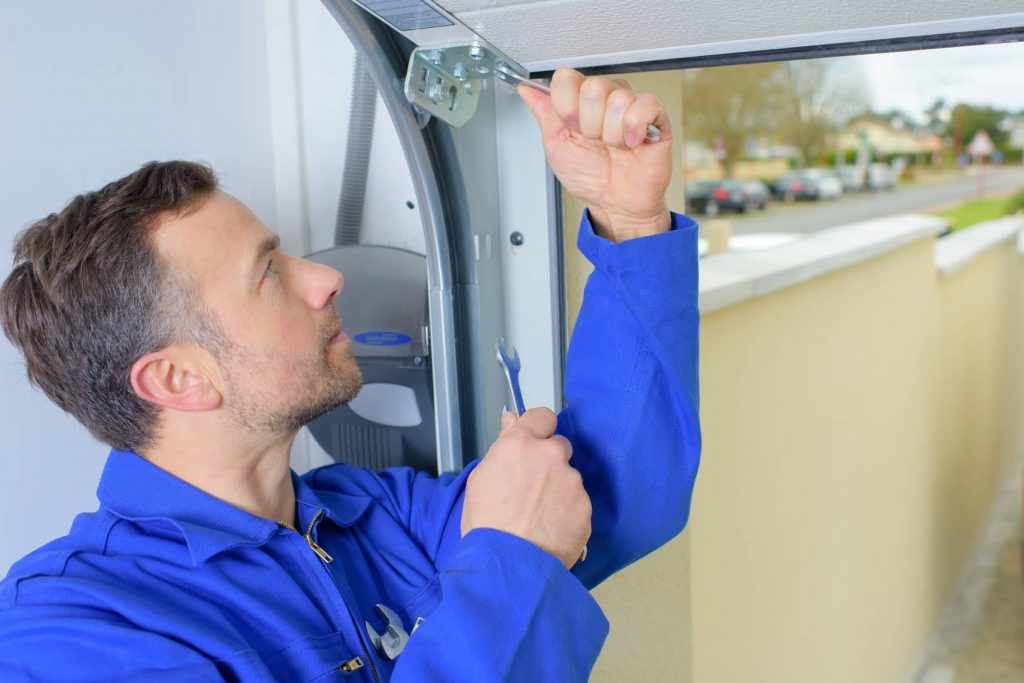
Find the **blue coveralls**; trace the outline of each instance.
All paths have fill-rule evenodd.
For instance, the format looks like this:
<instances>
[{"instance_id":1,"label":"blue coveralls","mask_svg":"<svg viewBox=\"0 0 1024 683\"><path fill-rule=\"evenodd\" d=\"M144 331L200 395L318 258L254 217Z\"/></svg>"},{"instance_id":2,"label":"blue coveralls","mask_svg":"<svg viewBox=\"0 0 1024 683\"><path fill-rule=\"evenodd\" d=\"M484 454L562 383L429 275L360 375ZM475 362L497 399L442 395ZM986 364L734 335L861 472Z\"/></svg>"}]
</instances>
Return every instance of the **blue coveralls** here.
<instances>
[{"instance_id":1,"label":"blue coveralls","mask_svg":"<svg viewBox=\"0 0 1024 683\"><path fill-rule=\"evenodd\" d=\"M111 451L98 490L99 510L76 518L70 533L18 561L0 586L0 681L364 681L485 683L490 681L567 682L586 680L608 632L608 623L587 589L678 535L687 521L699 456L696 224L675 214L672 232L616 244L597 237L585 217L577 245L594 265L567 359L566 408L559 416L558 430L573 443L572 463L582 474L594 508L588 558L568 572L557 559L524 540L496 530L478 529L459 537L464 485L474 462L461 473L434 478L402 468L378 473L339 464L294 476L299 533L221 502L129 452ZM377 602L394 609L408 628L423 618L398 660L386 661L368 643L364 621L383 632ZM314 543L334 559L328 564L313 550Z\"/></svg>"}]
</instances>

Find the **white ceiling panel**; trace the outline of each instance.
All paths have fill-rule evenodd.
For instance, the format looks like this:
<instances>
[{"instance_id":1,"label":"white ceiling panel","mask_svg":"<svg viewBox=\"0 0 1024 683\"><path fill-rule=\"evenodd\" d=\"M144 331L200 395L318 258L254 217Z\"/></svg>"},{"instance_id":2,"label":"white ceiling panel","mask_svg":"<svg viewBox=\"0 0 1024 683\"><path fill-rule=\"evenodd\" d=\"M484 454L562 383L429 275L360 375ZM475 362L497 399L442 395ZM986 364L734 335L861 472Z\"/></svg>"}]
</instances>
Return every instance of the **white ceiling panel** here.
<instances>
[{"instance_id":1,"label":"white ceiling panel","mask_svg":"<svg viewBox=\"0 0 1024 683\"><path fill-rule=\"evenodd\" d=\"M685 2L658 0L627 2L617 0L442 0L439 4L478 34L514 59L535 71L563 65L593 66L733 52L992 29L1024 26L1024 0L841 0L788 0L784 2L700 0Z\"/></svg>"}]
</instances>

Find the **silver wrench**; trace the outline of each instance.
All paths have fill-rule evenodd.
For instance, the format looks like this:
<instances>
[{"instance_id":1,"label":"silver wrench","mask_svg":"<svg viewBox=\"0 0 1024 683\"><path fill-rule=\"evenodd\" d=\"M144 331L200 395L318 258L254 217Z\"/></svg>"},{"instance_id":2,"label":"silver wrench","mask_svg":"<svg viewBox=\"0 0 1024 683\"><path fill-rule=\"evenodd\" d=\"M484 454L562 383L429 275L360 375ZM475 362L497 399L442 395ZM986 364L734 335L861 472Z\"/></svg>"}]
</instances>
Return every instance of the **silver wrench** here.
<instances>
[{"instance_id":1,"label":"silver wrench","mask_svg":"<svg viewBox=\"0 0 1024 683\"><path fill-rule=\"evenodd\" d=\"M501 337L496 344L496 353L498 362L506 376L515 405L517 415L522 416L526 410L519 382L519 374L521 367L520 358L514 346L512 348L512 355L510 356L506 349L504 337Z\"/></svg>"},{"instance_id":2,"label":"silver wrench","mask_svg":"<svg viewBox=\"0 0 1024 683\"><path fill-rule=\"evenodd\" d=\"M390 660L396 659L402 652L409 639L409 635L404 629L401 618L385 605L377 604L376 609L387 621L385 632L381 634L377 633L368 621L365 622L365 628L373 645L379 654Z\"/></svg>"},{"instance_id":3,"label":"silver wrench","mask_svg":"<svg viewBox=\"0 0 1024 683\"><path fill-rule=\"evenodd\" d=\"M550 95L551 91L550 87L540 82L525 78L514 71L506 65L499 62L494 71L495 77L511 85L523 84L524 85L544 93ZM646 140L650 142L659 142L661 139L661 132L654 124L647 123Z\"/></svg>"},{"instance_id":4,"label":"silver wrench","mask_svg":"<svg viewBox=\"0 0 1024 683\"><path fill-rule=\"evenodd\" d=\"M503 336L496 344L497 361L505 373L515 404L517 415L522 416L525 411L525 407L519 381L519 373L522 365L517 351L513 345L511 357L507 352ZM586 560L588 552L588 548L585 544L578 562L582 562Z\"/></svg>"}]
</instances>

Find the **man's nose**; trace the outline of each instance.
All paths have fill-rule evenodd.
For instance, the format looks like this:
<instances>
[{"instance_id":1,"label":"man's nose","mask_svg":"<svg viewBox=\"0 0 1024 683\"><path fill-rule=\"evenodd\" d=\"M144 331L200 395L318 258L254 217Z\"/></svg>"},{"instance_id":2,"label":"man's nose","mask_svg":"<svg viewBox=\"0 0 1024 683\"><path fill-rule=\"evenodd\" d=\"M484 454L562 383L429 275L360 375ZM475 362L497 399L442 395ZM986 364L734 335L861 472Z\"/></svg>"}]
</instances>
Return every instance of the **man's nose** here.
<instances>
[{"instance_id":1,"label":"man's nose","mask_svg":"<svg viewBox=\"0 0 1024 683\"><path fill-rule=\"evenodd\" d=\"M307 296L310 307L315 310L321 310L332 304L344 287L344 277L340 272L326 265L306 261L308 270L307 281Z\"/></svg>"}]
</instances>

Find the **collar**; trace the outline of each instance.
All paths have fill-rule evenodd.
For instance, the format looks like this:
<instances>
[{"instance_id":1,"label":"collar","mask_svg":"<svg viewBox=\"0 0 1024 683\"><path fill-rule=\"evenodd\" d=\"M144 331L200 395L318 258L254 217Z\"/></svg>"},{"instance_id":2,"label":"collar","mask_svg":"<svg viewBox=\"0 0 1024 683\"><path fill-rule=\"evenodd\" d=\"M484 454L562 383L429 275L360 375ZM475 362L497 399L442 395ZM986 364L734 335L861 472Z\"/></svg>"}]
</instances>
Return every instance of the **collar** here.
<instances>
[{"instance_id":1,"label":"collar","mask_svg":"<svg viewBox=\"0 0 1024 683\"><path fill-rule=\"evenodd\" d=\"M280 529L275 521L256 516L221 500L156 466L133 452L113 449L110 453L100 480L97 496L102 507L117 516L131 521L164 520L176 526L185 538L193 564L198 564L223 551L241 545L263 545ZM355 523L371 502L368 498L327 492L315 492L292 470L291 475L297 503L297 520L304 532L317 510L324 510L324 516L340 526L349 526Z\"/></svg>"}]
</instances>

